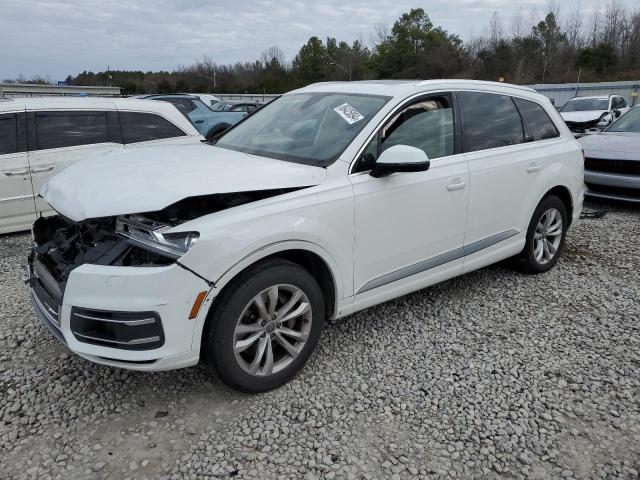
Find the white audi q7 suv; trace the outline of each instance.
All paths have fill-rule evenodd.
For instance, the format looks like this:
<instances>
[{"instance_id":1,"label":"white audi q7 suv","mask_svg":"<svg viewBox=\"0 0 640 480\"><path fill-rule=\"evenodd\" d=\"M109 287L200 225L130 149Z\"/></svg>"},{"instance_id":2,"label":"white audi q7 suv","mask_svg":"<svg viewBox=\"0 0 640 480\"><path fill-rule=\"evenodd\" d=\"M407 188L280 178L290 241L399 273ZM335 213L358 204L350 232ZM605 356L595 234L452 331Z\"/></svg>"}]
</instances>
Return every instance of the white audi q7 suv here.
<instances>
[{"instance_id":1,"label":"white audi q7 suv","mask_svg":"<svg viewBox=\"0 0 640 480\"><path fill-rule=\"evenodd\" d=\"M209 144L152 147L80 161L51 179L40 192L59 215L37 220L33 227L34 244L29 257L30 288L36 313L57 338L82 357L101 364L146 371L171 369L203 363L237 390L256 392L275 388L295 376L317 345L324 323L510 257L523 272L542 273L553 267L562 251L567 229L579 218L584 198L582 149L548 100L528 88L487 82L436 80L318 83L286 94L249 116Z\"/></svg>"}]
</instances>

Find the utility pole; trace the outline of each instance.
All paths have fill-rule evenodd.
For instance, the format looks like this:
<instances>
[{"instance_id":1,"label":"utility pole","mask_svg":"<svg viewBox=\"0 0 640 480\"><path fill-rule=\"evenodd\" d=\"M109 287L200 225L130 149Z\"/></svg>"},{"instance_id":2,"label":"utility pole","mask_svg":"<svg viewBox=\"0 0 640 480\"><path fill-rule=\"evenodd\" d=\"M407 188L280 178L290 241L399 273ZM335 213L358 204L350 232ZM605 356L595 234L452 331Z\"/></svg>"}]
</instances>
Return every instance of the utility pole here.
<instances>
[{"instance_id":1,"label":"utility pole","mask_svg":"<svg viewBox=\"0 0 640 480\"><path fill-rule=\"evenodd\" d=\"M341 65L335 62L330 62L330 65L333 65L339 68L348 73L348 81L351 81L352 79L352 70L351 65L350 63L348 68Z\"/></svg>"}]
</instances>

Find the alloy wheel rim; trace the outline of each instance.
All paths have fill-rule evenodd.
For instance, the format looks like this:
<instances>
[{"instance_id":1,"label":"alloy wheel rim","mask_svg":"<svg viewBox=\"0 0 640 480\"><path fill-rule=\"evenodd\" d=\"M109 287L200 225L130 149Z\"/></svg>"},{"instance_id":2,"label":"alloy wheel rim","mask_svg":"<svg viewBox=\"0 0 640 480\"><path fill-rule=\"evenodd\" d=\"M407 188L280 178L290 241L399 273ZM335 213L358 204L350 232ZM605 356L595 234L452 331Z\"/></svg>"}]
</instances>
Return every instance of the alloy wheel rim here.
<instances>
[{"instance_id":1,"label":"alloy wheel rim","mask_svg":"<svg viewBox=\"0 0 640 480\"><path fill-rule=\"evenodd\" d=\"M294 361L305 346L311 332L312 314L310 303L305 293L296 286L285 284L276 284L262 291L252 298L245 307L238 320L234 331L233 348L236 361L245 372L255 376L269 376L281 371Z\"/></svg>"},{"instance_id":2,"label":"alloy wheel rim","mask_svg":"<svg viewBox=\"0 0 640 480\"><path fill-rule=\"evenodd\" d=\"M536 227L534 235L534 257L537 262L542 265L549 263L555 257L562 238L563 228L563 224L562 217L558 209L552 208L543 213Z\"/></svg>"}]
</instances>

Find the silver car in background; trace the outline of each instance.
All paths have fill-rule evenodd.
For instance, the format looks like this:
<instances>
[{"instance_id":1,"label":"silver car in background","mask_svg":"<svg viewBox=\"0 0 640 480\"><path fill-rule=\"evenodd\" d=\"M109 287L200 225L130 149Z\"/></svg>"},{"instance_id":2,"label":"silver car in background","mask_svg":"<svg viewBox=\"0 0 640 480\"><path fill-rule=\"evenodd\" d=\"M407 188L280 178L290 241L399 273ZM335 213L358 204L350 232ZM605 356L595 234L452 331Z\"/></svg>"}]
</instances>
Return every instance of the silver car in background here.
<instances>
[{"instance_id":1,"label":"silver car in background","mask_svg":"<svg viewBox=\"0 0 640 480\"><path fill-rule=\"evenodd\" d=\"M604 131L599 133L581 137L579 141L583 147L585 155L585 181L587 188L586 194L593 197L628 201L640 203L640 105L633 108Z\"/></svg>"}]
</instances>

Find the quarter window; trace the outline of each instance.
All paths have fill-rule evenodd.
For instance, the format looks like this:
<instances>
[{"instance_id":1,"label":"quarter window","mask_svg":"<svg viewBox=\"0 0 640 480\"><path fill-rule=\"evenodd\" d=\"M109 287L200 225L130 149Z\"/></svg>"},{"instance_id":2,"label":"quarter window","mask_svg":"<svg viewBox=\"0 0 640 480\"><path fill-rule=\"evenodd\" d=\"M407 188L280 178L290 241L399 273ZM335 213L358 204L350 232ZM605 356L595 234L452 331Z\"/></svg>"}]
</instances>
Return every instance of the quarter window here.
<instances>
[{"instance_id":1,"label":"quarter window","mask_svg":"<svg viewBox=\"0 0 640 480\"><path fill-rule=\"evenodd\" d=\"M125 144L136 143L176 137L185 136L184 132L170 122L158 115L146 113L132 112L119 112L120 121Z\"/></svg>"},{"instance_id":2,"label":"quarter window","mask_svg":"<svg viewBox=\"0 0 640 480\"><path fill-rule=\"evenodd\" d=\"M4 114L0 116L0 154L9 154L18 152L18 145L16 115L14 114Z\"/></svg>"},{"instance_id":3,"label":"quarter window","mask_svg":"<svg viewBox=\"0 0 640 480\"><path fill-rule=\"evenodd\" d=\"M367 147L354 171L366 171L372 168L381 152L395 145L406 145L415 147L424 151L430 160L454 154L454 139L453 116L450 99L447 95L422 99L405 107L394 115Z\"/></svg>"},{"instance_id":4,"label":"quarter window","mask_svg":"<svg viewBox=\"0 0 640 480\"><path fill-rule=\"evenodd\" d=\"M37 112L35 116L36 120L37 142L39 150L92 144L105 143L109 141L106 112L80 111L67 111L65 112Z\"/></svg>"},{"instance_id":5,"label":"quarter window","mask_svg":"<svg viewBox=\"0 0 640 480\"><path fill-rule=\"evenodd\" d=\"M529 129L533 141L555 138L559 136L558 130L542 106L534 102L517 98L513 98Z\"/></svg>"},{"instance_id":6,"label":"quarter window","mask_svg":"<svg viewBox=\"0 0 640 480\"><path fill-rule=\"evenodd\" d=\"M517 144L524 143L524 133L521 118L515 106L511 97L504 95L473 92L459 92L457 96L461 107L464 125L463 132L463 143L465 152L469 152Z\"/></svg>"}]
</instances>

